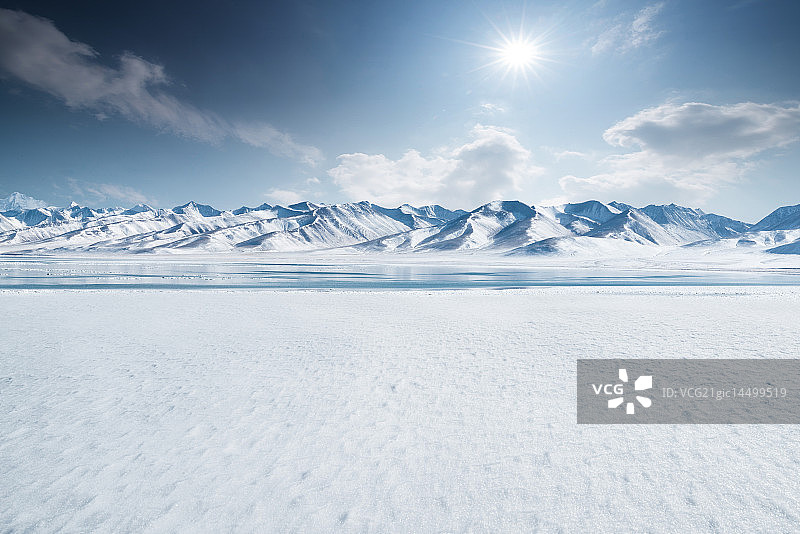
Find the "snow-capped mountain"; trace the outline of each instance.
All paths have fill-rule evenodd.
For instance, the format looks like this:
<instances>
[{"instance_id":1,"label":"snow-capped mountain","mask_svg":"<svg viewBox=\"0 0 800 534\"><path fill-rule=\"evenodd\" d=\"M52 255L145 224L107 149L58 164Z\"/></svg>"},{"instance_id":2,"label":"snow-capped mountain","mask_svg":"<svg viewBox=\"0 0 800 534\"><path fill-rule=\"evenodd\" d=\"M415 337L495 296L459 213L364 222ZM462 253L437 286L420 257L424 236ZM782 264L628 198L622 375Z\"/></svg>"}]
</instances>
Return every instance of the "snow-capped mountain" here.
<instances>
[{"instance_id":1,"label":"snow-capped mountain","mask_svg":"<svg viewBox=\"0 0 800 534\"><path fill-rule=\"evenodd\" d=\"M760 221L751 227L751 231L791 230L800 228L800 204L796 205L781 207L775 210Z\"/></svg>"},{"instance_id":2,"label":"snow-capped mountain","mask_svg":"<svg viewBox=\"0 0 800 534\"><path fill-rule=\"evenodd\" d=\"M510 225L522 220L526 220L536 215L535 209L518 201L496 201L482 206L464 215L441 226L439 230L418 243L418 248L429 250L453 250L483 248L492 243L493 238L501 231Z\"/></svg>"},{"instance_id":3,"label":"snow-capped mountain","mask_svg":"<svg viewBox=\"0 0 800 534\"><path fill-rule=\"evenodd\" d=\"M437 206L386 208L365 202L329 206L303 202L286 207L263 204L255 208L242 207L234 211L224 211L194 201L169 209L156 209L141 203L126 210L122 208L95 210L73 204L67 208L42 208L8 211L0 215L0 251L27 251L79 250L124 251L192 250L205 251L256 250L263 251L310 250L352 245L381 237L420 228L439 226L462 214Z\"/></svg>"},{"instance_id":4,"label":"snow-capped mountain","mask_svg":"<svg viewBox=\"0 0 800 534\"><path fill-rule=\"evenodd\" d=\"M597 201L591 200L586 202L569 204L553 208L553 215L561 224L579 235L587 233L624 211L615 206L608 204L604 204Z\"/></svg>"},{"instance_id":5,"label":"snow-capped mountain","mask_svg":"<svg viewBox=\"0 0 800 534\"><path fill-rule=\"evenodd\" d=\"M22 211L32 209L47 207L47 202L42 201L15 191L5 199L0 199L0 212L11 211Z\"/></svg>"},{"instance_id":6,"label":"snow-capped mountain","mask_svg":"<svg viewBox=\"0 0 800 534\"><path fill-rule=\"evenodd\" d=\"M513 235L531 233L527 240L533 239L537 228L541 224L535 208L516 201L495 201L482 206L468 213L463 211L449 212L440 207L429 215L436 213L450 217L448 221L406 232L385 236L366 243L360 244L358 248L376 251L383 250L417 250L438 251L496 248L514 248ZM543 226L548 227L553 223L558 226L553 220ZM527 229L517 224L529 225ZM544 230L544 235L549 235L549 231ZM555 232L565 231L561 228Z\"/></svg>"},{"instance_id":7,"label":"snow-capped mountain","mask_svg":"<svg viewBox=\"0 0 800 534\"><path fill-rule=\"evenodd\" d=\"M800 205L779 207L750 228L748 233L740 237L736 246L747 247L767 247L767 252L779 254L800 254Z\"/></svg>"},{"instance_id":8,"label":"snow-capped mountain","mask_svg":"<svg viewBox=\"0 0 800 534\"><path fill-rule=\"evenodd\" d=\"M272 206L266 203L264 203L259 206L252 208L245 206L239 208L232 211L233 215L239 215L250 212L255 211L269 210L272 209Z\"/></svg>"},{"instance_id":9,"label":"snow-capped mountain","mask_svg":"<svg viewBox=\"0 0 800 534\"><path fill-rule=\"evenodd\" d=\"M599 226L584 234L590 237L608 237L627 240L644 244L669 245L680 245L701 241L732 237L745 232L749 229L749 224L713 214L706 214L701 210L669 204L670 205L649 205L639 209L630 207L608 219Z\"/></svg>"},{"instance_id":10,"label":"snow-capped mountain","mask_svg":"<svg viewBox=\"0 0 800 534\"><path fill-rule=\"evenodd\" d=\"M587 237L620 239L646 245L675 245L681 243L681 238L675 235L664 225L657 223L643 211L635 208L631 208L608 220L596 228L585 234ZM695 241L698 239L684 239L683 242ZM681 231L684 227L678 226Z\"/></svg>"},{"instance_id":11,"label":"snow-capped mountain","mask_svg":"<svg viewBox=\"0 0 800 534\"><path fill-rule=\"evenodd\" d=\"M30 197L15 193L2 205L14 208L0 212L0 253L71 251L139 252L171 251L228 252L307 251L329 249L357 251L478 251L531 255L554 254L605 254L654 253L663 248L688 247L697 251L713 248L742 248L788 254L800 254L800 205L779 208L755 225L673 204L636 207L616 202L605 204L594 200L556 206L536 206L517 201L493 201L468 212L460 210L452 211L437 205L417 207L405 204L391 209L368 202L326 205L307 201L285 206L265 204L228 211L192 201L167 210L141 204L128 208L90 208L73 203L65 208L30 206Z\"/></svg>"},{"instance_id":12,"label":"snow-capped mountain","mask_svg":"<svg viewBox=\"0 0 800 534\"><path fill-rule=\"evenodd\" d=\"M275 251L304 250L345 246L373 240L383 236L400 233L417 228L434 226L444 223L446 219L420 217L400 209L387 209L365 201L357 203L317 207L287 218L296 222L295 228L272 231L235 244L234 246L243 249Z\"/></svg>"},{"instance_id":13,"label":"snow-capped mountain","mask_svg":"<svg viewBox=\"0 0 800 534\"><path fill-rule=\"evenodd\" d=\"M648 205L640 210L657 223L665 228L682 242L731 237L747 231L751 225L715 214L707 214L701 210L671 204L667 205Z\"/></svg>"},{"instance_id":14,"label":"snow-capped mountain","mask_svg":"<svg viewBox=\"0 0 800 534\"><path fill-rule=\"evenodd\" d=\"M181 206L178 206L172 209L173 213L205 217L215 217L220 215L223 213L208 205L199 204L193 201Z\"/></svg>"}]
</instances>

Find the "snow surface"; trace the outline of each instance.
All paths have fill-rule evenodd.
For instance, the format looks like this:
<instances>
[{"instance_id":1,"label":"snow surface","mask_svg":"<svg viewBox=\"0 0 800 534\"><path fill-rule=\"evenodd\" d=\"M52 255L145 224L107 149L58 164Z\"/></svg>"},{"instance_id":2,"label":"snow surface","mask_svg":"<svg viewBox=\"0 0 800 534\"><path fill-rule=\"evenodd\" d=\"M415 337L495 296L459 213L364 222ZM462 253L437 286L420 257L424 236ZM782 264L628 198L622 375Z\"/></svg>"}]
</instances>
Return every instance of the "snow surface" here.
<instances>
[{"instance_id":1,"label":"snow surface","mask_svg":"<svg viewBox=\"0 0 800 534\"><path fill-rule=\"evenodd\" d=\"M2 290L0 299L5 315L0 336L0 531L236 532L555 532L787 532L800 530L800 429L790 425L576 425L575 361L583 357L796 358L800 352L796 313L800 306L800 287L559 287L498 291L274 291Z\"/></svg>"}]
</instances>

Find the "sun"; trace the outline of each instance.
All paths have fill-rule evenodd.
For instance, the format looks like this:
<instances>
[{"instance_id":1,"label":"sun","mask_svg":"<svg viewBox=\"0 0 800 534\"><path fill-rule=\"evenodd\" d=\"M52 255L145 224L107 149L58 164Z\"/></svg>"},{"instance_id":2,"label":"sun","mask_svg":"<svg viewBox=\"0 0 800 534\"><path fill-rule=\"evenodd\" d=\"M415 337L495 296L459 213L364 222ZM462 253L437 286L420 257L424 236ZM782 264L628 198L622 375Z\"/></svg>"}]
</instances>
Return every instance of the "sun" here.
<instances>
[{"instance_id":1,"label":"sun","mask_svg":"<svg viewBox=\"0 0 800 534\"><path fill-rule=\"evenodd\" d=\"M526 26L524 10L520 17L514 20L507 19L505 32L492 18L484 14L484 18L494 31L493 42L480 42L442 37L440 38L482 50L481 63L468 73L483 72L486 80L491 79L506 82L510 81L515 88L520 79L528 85L532 78L543 81L542 74L547 71L549 63L558 63L554 57L553 36L557 29L555 26L534 28Z\"/></svg>"},{"instance_id":2,"label":"sun","mask_svg":"<svg viewBox=\"0 0 800 534\"><path fill-rule=\"evenodd\" d=\"M503 80L509 79L513 81L523 79L528 82L531 76L541 80L541 71L546 68L546 64L553 61L549 48L548 31L534 32L526 28L524 24L520 21L518 28L503 32L494 22L487 18L496 33L495 43L485 44L459 40L453 40L484 50L486 62L471 71L485 71L487 78L494 77Z\"/></svg>"},{"instance_id":3,"label":"sun","mask_svg":"<svg viewBox=\"0 0 800 534\"><path fill-rule=\"evenodd\" d=\"M518 38L506 42L503 46L495 48L499 60L507 69L518 72L522 72L532 68L536 65L539 55L536 44L527 39Z\"/></svg>"}]
</instances>

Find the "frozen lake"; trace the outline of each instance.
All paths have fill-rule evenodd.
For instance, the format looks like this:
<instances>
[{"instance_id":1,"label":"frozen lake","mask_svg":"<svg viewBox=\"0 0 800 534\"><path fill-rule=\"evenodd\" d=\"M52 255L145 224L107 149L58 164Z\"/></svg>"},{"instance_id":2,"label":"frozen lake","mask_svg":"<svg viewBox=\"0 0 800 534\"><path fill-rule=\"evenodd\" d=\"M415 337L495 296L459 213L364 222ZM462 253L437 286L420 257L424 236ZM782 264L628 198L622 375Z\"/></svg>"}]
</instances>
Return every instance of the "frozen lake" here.
<instances>
[{"instance_id":1,"label":"frozen lake","mask_svg":"<svg viewBox=\"0 0 800 534\"><path fill-rule=\"evenodd\" d=\"M193 288L218 289L247 288L283 289L456 289L485 288L502 289L547 286L771 285L800 285L800 263L793 258L775 257L776 264L752 266L647 260L626 258L618 261L529 258L459 254L455 256L415 254L409 255L332 255L307 253L291 255L270 254L254 255L156 256L142 255L92 256L68 255L58 256L0 255L0 289L170 289Z\"/></svg>"},{"instance_id":2,"label":"frozen lake","mask_svg":"<svg viewBox=\"0 0 800 534\"><path fill-rule=\"evenodd\" d=\"M800 287L684 287L543 287L522 289L454 291L62 290L0 290L4 319L0 334L0 531L209 532L612 532L792 532L800 530L800 431L793 425L576 425L575 359L589 357L796 358L800 353L796 314L800 306Z\"/></svg>"}]
</instances>

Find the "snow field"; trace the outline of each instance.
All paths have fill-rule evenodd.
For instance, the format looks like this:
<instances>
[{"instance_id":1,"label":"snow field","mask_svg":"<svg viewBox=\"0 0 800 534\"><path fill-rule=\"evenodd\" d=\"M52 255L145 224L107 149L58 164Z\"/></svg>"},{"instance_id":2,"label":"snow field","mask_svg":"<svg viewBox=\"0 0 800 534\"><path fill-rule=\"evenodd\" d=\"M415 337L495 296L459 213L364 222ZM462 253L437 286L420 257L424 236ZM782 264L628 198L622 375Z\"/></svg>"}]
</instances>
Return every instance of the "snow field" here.
<instances>
[{"instance_id":1,"label":"snow field","mask_svg":"<svg viewBox=\"0 0 800 534\"><path fill-rule=\"evenodd\" d=\"M584 357L791 358L800 356L796 314L800 300L800 287L575 288L562 287L498 291L391 292L293 291L0 291L0 304L5 312L0 338L0 531L210 532L231 531L349 532L684 531L797 531L800 527L800 432L794 426L583 426L575 423L575 359Z\"/></svg>"}]
</instances>

